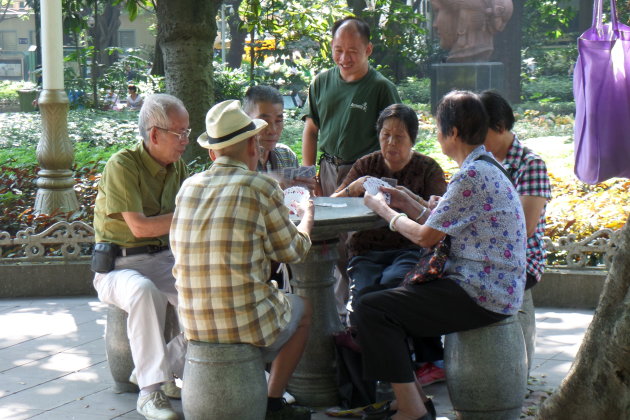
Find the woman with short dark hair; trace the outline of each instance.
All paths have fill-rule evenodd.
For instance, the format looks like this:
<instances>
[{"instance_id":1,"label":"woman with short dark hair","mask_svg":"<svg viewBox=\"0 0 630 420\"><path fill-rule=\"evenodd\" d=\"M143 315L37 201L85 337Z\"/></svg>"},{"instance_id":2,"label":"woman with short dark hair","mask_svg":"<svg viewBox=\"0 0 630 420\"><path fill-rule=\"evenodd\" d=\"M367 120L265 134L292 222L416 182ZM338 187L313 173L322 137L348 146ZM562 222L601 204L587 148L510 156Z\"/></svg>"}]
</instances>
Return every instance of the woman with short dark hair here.
<instances>
[{"instance_id":1,"label":"woman with short dark hair","mask_svg":"<svg viewBox=\"0 0 630 420\"><path fill-rule=\"evenodd\" d=\"M416 200L425 204L431 195L442 195L446 190L446 183L443 170L434 159L413 150L419 127L417 113L405 104L392 104L384 109L377 119L376 128L380 146L380 150L367 155L356 161L346 177L332 197L359 197L365 193L364 183L371 178L387 178L401 190L407 193ZM423 251L422 248L400 234L385 227L356 232L349 236L347 243L348 259L348 276L350 280L350 297L347 307L349 314L349 323L353 325L353 301L367 288L384 288L398 286L406 274L415 264ZM434 347L429 361L441 359L441 342Z\"/></svg>"},{"instance_id":2,"label":"woman with short dark hair","mask_svg":"<svg viewBox=\"0 0 630 420\"><path fill-rule=\"evenodd\" d=\"M488 116L478 96L472 92L454 91L444 97L437 108L438 141L444 153L458 163L460 169L452 178L445 195L431 206L424 206L396 189L382 187L378 195L365 194L364 203L388 222L390 227L421 247L434 247L444 239L450 242L450 249L440 277L433 281L421 281L412 276L407 284L397 288L363 295L356 305L356 317L366 378L391 382L397 400L379 413L373 413L373 418L412 419L433 420L436 416L425 407L427 398L415 378L407 346L409 337L415 340L489 325L516 313L521 306L525 279L525 253L526 233L523 212L518 196L511 182L488 154L483 145L488 126ZM388 205L382 192L391 193L391 201Z\"/></svg>"}]
</instances>

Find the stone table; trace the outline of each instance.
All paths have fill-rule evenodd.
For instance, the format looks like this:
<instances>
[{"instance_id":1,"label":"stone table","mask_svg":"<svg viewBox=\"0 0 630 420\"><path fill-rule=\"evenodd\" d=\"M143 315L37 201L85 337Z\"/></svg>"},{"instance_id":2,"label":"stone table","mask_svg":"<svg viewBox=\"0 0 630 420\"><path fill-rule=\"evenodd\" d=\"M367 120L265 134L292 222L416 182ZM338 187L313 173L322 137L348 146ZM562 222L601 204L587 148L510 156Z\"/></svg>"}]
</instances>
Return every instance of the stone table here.
<instances>
[{"instance_id":1,"label":"stone table","mask_svg":"<svg viewBox=\"0 0 630 420\"><path fill-rule=\"evenodd\" d=\"M336 383L335 354L333 334L343 329L335 304L333 270L338 257L339 233L362 230L385 226L385 221L365 206L362 198L344 198L315 197L315 214L313 230L311 234L312 246L307 256L302 262L290 265L293 275L292 285L294 293L309 299L313 307L313 315L310 334L304 354L289 384L288 389L300 404L313 407L333 406L338 404L339 400ZM327 207L326 204L345 205L345 207ZM299 219L293 218L294 223L299 223Z\"/></svg>"}]
</instances>

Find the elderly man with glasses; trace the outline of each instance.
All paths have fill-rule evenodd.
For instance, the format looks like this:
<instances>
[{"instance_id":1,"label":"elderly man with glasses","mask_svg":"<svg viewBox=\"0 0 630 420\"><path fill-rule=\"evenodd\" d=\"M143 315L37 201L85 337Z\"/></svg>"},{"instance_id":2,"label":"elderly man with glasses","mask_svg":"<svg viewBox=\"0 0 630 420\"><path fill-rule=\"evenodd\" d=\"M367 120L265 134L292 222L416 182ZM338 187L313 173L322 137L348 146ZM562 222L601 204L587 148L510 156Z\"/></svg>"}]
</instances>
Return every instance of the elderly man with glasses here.
<instances>
[{"instance_id":1,"label":"elderly man with glasses","mask_svg":"<svg viewBox=\"0 0 630 420\"><path fill-rule=\"evenodd\" d=\"M189 142L189 116L182 102L171 95L156 94L147 97L139 113L139 131L143 140L133 147L114 154L106 164L98 189L95 208L94 223L96 243L92 267L95 272L94 286L101 301L117 306L128 313L127 329L135 369L130 381L136 381L140 389L137 411L148 419L178 419L166 395L177 397L178 391L173 382L174 376L182 377L185 343L182 333L165 345L163 333L167 303L177 306L177 293L172 270L174 259L169 247L169 231L175 207L175 196L189 173L181 157Z\"/></svg>"}]
</instances>

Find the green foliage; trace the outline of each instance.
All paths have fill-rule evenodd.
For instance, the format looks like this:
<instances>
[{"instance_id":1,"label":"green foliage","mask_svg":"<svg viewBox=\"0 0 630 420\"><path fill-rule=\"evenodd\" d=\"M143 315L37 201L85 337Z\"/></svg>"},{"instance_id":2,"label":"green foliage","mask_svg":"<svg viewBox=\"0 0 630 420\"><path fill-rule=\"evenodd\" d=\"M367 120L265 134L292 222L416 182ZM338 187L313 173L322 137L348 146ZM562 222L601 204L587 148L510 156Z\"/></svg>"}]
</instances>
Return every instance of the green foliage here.
<instances>
[{"instance_id":1,"label":"green foliage","mask_svg":"<svg viewBox=\"0 0 630 420\"><path fill-rule=\"evenodd\" d=\"M566 102L573 101L573 92L572 77L566 76L543 76L523 81L522 86L522 99L525 101L536 101L541 103L560 102Z\"/></svg>"},{"instance_id":2,"label":"green foliage","mask_svg":"<svg viewBox=\"0 0 630 420\"><path fill-rule=\"evenodd\" d=\"M120 57L114 64L102 70L102 74L97 81L97 87L100 98L104 96L108 87L112 86L120 98L125 98L127 94L127 84L132 83L137 85L140 94L144 95L165 91L164 76L152 76L149 71L152 63L147 59L142 57L143 51L139 49L129 49L125 51L115 47L106 48L106 53L111 54L118 53ZM92 107L93 90L91 78L78 74L72 66L65 66L64 71L64 81L67 92L83 92L77 95L77 99L71 98L71 106L74 108L87 106ZM95 49L92 45L75 50L64 57L65 62L75 62L79 69L85 69L88 62L93 59Z\"/></svg>"},{"instance_id":3,"label":"green foliage","mask_svg":"<svg viewBox=\"0 0 630 420\"><path fill-rule=\"evenodd\" d=\"M22 89L31 89L34 87L32 83L23 81L18 81L0 80L0 105L12 104L16 104L19 102L18 95L18 91Z\"/></svg>"},{"instance_id":4,"label":"green foliage","mask_svg":"<svg viewBox=\"0 0 630 420\"><path fill-rule=\"evenodd\" d=\"M543 41L557 39L561 37L568 27L571 20L575 17L576 13L567 0L526 0L524 8L523 31L523 41L526 46L539 44Z\"/></svg>"},{"instance_id":5,"label":"green foliage","mask_svg":"<svg viewBox=\"0 0 630 420\"><path fill-rule=\"evenodd\" d=\"M141 56L142 51L138 49L129 49L125 51L119 48L113 47L105 49L109 55L118 52L120 59L113 64L105 69L98 83L99 88L103 91L109 86L113 87L118 95L123 98L127 96L127 84L132 83L137 85L140 93L144 95L159 92L163 92L165 87L164 77L160 76L154 76L150 74L151 62Z\"/></svg>"},{"instance_id":6,"label":"green foliage","mask_svg":"<svg viewBox=\"0 0 630 420\"><path fill-rule=\"evenodd\" d=\"M424 78L408 77L401 83L397 87L400 96L402 101L407 104L426 104L430 103L430 78Z\"/></svg>"},{"instance_id":7,"label":"green foliage","mask_svg":"<svg viewBox=\"0 0 630 420\"><path fill-rule=\"evenodd\" d=\"M430 48L427 43L429 42L425 25L426 18L423 14L417 13L415 8L403 2L396 0L376 0L373 7L367 7L359 13L370 25L372 40L374 47L373 57L383 73L397 80L401 75L406 74L410 71L414 73L420 64L428 58Z\"/></svg>"},{"instance_id":8,"label":"green foliage","mask_svg":"<svg viewBox=\"0 0 630 420\"><path fill-rule=\"evenodd\" d=\"M248 79L244 70L240 69L230 69L215 61L213 62L214 72L213 70L214 85L214 97L216 103L229 99L242 99L246 91L248 84Z\"/></svg>"},{"instance_id":9,"label":"green foliage","mask_svg":"<svg viewBox=\"0 0 630 420\"><path fill-rule=\"evenodd\" d=\"M312 70L321 69L330 65L330 43L331 39L330 30L333 22L348 13L336 1L328 0L313 2L297 0L289 2L274 0L263 1L259 0L246 0L241 3L239 13L245 30L259 39L263 37L267 39L273 38L276 42L274 50L254 50L254 61L248 56L250 82L260 82L264 72L255 72L256 67L262 65L269 56L275 57L274 63L296 68L300 72L308 67ZM302 54L293 54L298 48ZM303 80L297 85L309 83ZM254 47L259 47L261 43L255 43ZM308 58L304 60L303 55Z\"/></svg>"},{"instance_id":10,"label":"green foliage","mask_svg":"<svg viewBox=\"0 0 630 420\"><path fill-rule=\"evenodd\" d=\"M575 65L578 53L577 50L577 43L572 42L561 45L540 47L541 46L525 48L522 52L523 61L522 68L522 77L524 81L542 76L556 76L565 79L569 79ZM577 35L573 34L569 36L574 39Z\"/></svg>"}]
</instances>

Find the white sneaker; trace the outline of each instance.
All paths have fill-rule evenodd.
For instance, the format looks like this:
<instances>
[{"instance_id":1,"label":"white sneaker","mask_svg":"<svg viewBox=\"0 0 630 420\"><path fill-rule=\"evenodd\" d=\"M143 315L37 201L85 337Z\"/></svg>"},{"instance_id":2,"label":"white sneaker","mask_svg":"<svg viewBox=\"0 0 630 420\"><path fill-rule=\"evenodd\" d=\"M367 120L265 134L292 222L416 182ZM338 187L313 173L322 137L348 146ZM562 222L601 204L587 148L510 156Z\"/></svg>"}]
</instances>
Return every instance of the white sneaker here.
<instances>
[{"instance_id":1,"label":"white sneaker","mask_svg":"<svg viewBox=\"0 0 630 420\"><path fill-rule=\"evenodd\" d=\"M139 396L137 403L137 412L142 415L148 420L178 420L178 415L172 408L168 399L165 395L163 391L159 391L155 391L144 396Z\"/></svg>"},{"instance_id":2,"label":"white sneaker","mask_svg":"<svg viewBox=\"0 0 630 420\"><path fill-rule=\"evenodd\" d=\"M165 394L168 398L175 399L181 399L181 388L176 385L175 381L170 381L162 384L161 389ZM129 380L132 384L138 385L136 374L134 369L131 374Z\"/></svg>"}]
</instances>

